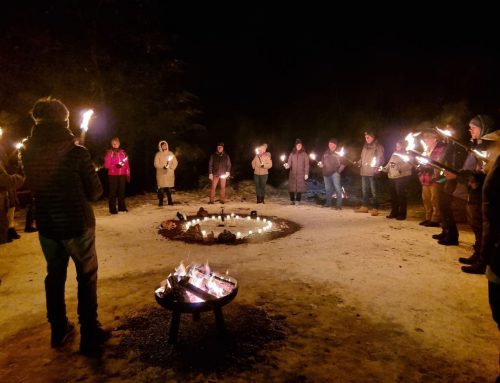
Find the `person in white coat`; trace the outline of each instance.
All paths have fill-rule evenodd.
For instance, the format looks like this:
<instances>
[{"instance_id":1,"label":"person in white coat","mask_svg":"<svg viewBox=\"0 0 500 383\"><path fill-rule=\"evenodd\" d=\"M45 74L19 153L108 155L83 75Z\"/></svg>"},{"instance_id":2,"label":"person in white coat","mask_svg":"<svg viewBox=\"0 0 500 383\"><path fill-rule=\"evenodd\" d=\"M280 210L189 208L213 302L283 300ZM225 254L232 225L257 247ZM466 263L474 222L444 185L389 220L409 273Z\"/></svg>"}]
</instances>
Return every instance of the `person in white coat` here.
<instances>
[{"instance_id":1,"label":"person in white coat","mask_svg":"<svg viewBox=\"0 0 500 383\"><path fill-rule=\"evenodd\" d=\"M164 195L166 192L168 205L173 205L173 203L170 189L174 187L175 183L175 170L178 164L176 157L173 152L169 151L168 143L164 139L158 143L159 151L155 154L154 164L156 171L157 184L158 188L157 190L159 202L159 206L163 206Z\"/></svg>"}]
</instances>

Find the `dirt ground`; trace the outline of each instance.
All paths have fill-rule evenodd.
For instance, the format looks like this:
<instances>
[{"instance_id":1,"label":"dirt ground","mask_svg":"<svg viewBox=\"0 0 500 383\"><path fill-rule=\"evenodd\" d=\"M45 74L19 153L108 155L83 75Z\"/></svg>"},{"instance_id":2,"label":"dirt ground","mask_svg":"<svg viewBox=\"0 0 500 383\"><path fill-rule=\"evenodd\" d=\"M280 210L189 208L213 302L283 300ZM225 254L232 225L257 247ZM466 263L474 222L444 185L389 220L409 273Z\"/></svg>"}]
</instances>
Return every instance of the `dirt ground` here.
<instances>
[{"instance_id":1,"label":"dirt ground","mask_svg":"<svg viewBox=\"0 0 500 383\"><path fill-rule=\"evenodd\" d=\"M355 213L349 206L340 211L324 208L312 201L296 206L289 206L284 192L272 193L263 205L254 205L250 189L240 188L225 205L225 212L246 213L256 210L263 215L280 217L300 224L302 228L289 236L256 243L204 246L168 240L157 233L161 221L174 218L177 211L193 214L202 206L210 212L218 213L219 205L207 205L205 192L175 193L175 206L158 207L154 194L128 198L129 213L110 216L104 200L95 205L97 220L97 248L99 260L99 313L101 322L115 331L101 358L88 358L78 354L78 336L61 350L52 350L49 345L50 333L45 317L44 277L45 265L36 234L20 233L23 238L0 247L0 382L455 382L494 382L498 371L499 333L491 317L487 299L486 277L461 273L457 258L469 255L473 237L466 227L461 227L460 247L442 247L429 237L439 229L418 226L422 213L420 205L412 208L406 221L387 220L385 210L377 217ZM227 331L225 338L216 333L213 314L204 312L201 321L195 323L189 315L182 315L178 345L167 344L170 313L155 303L154 290L181 260L202 263L208 260L214 270L226 271L239 281L239 292L234 301L223 308ZM70 266L66 291L68 315L76 323L76 285L74 268Z\"/></svg>"}]
</instances>

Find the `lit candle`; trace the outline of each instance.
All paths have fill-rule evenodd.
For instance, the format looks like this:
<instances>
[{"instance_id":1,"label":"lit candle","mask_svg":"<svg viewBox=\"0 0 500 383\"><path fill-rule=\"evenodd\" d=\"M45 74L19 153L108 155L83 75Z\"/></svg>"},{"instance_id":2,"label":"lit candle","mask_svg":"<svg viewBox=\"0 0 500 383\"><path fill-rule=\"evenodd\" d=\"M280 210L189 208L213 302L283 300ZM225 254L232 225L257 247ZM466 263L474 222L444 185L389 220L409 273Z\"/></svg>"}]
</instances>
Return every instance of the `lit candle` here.
<instances>
[{"instance_id":1,"label":"lit candle","mask_svg":"<svg viewBox=\"0 0 500 383\"><path fill-rule=\"evenodd\" d=\"M283 154L280 156L281 161L284 162L285 162L286 156L287 155Z\"/></svg>"}]
</instances>

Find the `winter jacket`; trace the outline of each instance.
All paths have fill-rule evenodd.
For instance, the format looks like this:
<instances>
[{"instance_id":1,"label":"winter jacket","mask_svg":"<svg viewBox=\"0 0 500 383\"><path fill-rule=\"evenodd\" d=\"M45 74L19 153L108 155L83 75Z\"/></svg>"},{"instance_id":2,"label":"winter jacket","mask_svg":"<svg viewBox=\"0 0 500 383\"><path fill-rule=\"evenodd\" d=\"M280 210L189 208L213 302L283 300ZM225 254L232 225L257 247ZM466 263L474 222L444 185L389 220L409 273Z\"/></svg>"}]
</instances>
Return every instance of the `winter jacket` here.
<instances>
[{"instance_id":1,"label":"winter jacket","mask_svg":"<svg viewBox=\"0 0 500 383\"><path fill-rule=\"evenodd\" d=\"M21 164L23 168L27 183L33 194L36 207L36 217L37 227L42 236L53 239L67 239L82 236L86 230L95 226L95 217L89 201L97 201L103 193L102 187L87 149L74 143L74 137L67 127L67 123L45 123L35 126L20 152Z\"/></svg>"},{"instance_id":2,"label":"winter jacket","mask_svg":"<svg viewBox=\"0 0 500 383\"><path fill-rule=\"evenodd\" d=\"M322 156L321 161L323 165L322 172L323 176L330 176L336 173L340 173L344 170L345 166L342 157L338 155L335 151L326 150Z\"/></svg>"},{"instance_id":3,"label":"winter jacket","mask_svg":"<svg viewBox=\"0 0 500 383\"><path fill-rule=\"evenodd\" d=\"M482 245L481 254L487 262L491 270L498 277L500 277L500 188L500 156L498 156L491 169L488 173L484 182L482 194L483 227L482 232Z\"/></svg>"},{"instance_id":4,"label":"winter jacket","mask_svg":"<svg viewBox=\"0 0 500 383\"><path fill-rule=\"evenodd\" d=\"M214 176L218 177L226 173L231 171L231 163L229 155L224 151L221 153L215 152L210 156L209 163L208 172Z\"/></svg>"},{"instance_id":5,"label":"winter jacket","mask_svg":"<svg viewBox=\"0 0 500 383\"><path fill-rule=\"evenodd\" d=\"M122 149L113 150L115 149L109 149L106 153L104 161L104 166L108 171L108 176L115 176L126 175L129 182L130 182L130 171L129 160L126 152Z\"/></svg>"},{"instance_id":6,"label":"winter jacket","mask_svg":"<svg viewBox=\"0 0 500 383\"><path fill-rule=\"evenodd\" d=\"M262 156L256 155L253 160L251 164L255 175L264 175L268 174L268 169L272 168L272 161L270 152L266 152L261 155Z\"/></svg>"},{"instance_id":7,"label":"winter jacket","mask_svg":"<svg viewBox=\"0 0 500 383\"><path fill-rule=\"evenodd\" d=\"M174 187L175 183L175 169L177 168L178 164L177 160L173 152L172 152L167 149L166 151L162 151L161 146L164 143L168 145L165 141L160 141L158 146L160 150L156 153L154 161L154 165L156 169L156 176L157 184L158 188L169 187Z\"/></svg>"},{"instance_id":8,"label":"winter jacket","mask_svg":"<svg viewBox=\"0 0 500 383\"><path fill-rule=\"evenodd\" d=\"M412 165L408 162L403 160L403 158L399 155L405 155L405 152L394 152L391 157L389 161L382 170L387 171L389 179L395 179L404 177L411 176L412 172Z\"/></svg>"},{"instance_id":9,"label":"winter jacket","mask_svg":"<svg viewBox=\"0 0 500 383\"><path fill-rule=\"evenodd\" d=\"M288 188L289 192L303 193L307 192L307 188L305 180L305 175L309 176L309 158L307 153L303 150L298 151L298 152L294 150L289 156L287 162L289 166L289 181Z\"/></svg>"},{"instance_id":10,"label":"winter jacket","mask_svg":"<svg viewBox=\"0 0 500 383\"><path fill-rule=\"evenodd\" d=\"M379 144L377 140L374 140L371 144L365 143L362 149L360 163L361 161L361 167L360 172L361 176L374 176L377 170L377 168L383 164L385 159L384 156L384 150L383 146ZM373 162L373 158L375 158L374 164Z\"/></svg>"}]
</instances>

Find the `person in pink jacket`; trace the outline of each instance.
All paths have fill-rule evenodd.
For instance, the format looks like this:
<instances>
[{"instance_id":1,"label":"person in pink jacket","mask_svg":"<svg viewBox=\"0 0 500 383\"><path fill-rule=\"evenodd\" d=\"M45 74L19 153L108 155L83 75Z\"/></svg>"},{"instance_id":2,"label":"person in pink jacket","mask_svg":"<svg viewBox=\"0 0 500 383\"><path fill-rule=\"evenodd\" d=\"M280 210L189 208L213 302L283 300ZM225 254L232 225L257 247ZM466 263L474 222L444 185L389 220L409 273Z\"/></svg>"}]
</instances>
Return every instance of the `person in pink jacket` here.
<instances>
[{"instance_id":1,"label":"person in pink jacket","mask_svg":"<svg viewBox=\"0 0 500 383\"><path fill-rule=\"evenodd\" d=\"M123 212L127 212L128 210L125 203L125 183L130 181L130 170L128 157L124 149L120 149L120 141L118 137L111 138L111 149L108 150L105 156L104 167L108 169L109 201L109 212L116 215L119 211ZM117 196L118 198L118 210L116 204Z\"/></svg>"}]
</instances>

